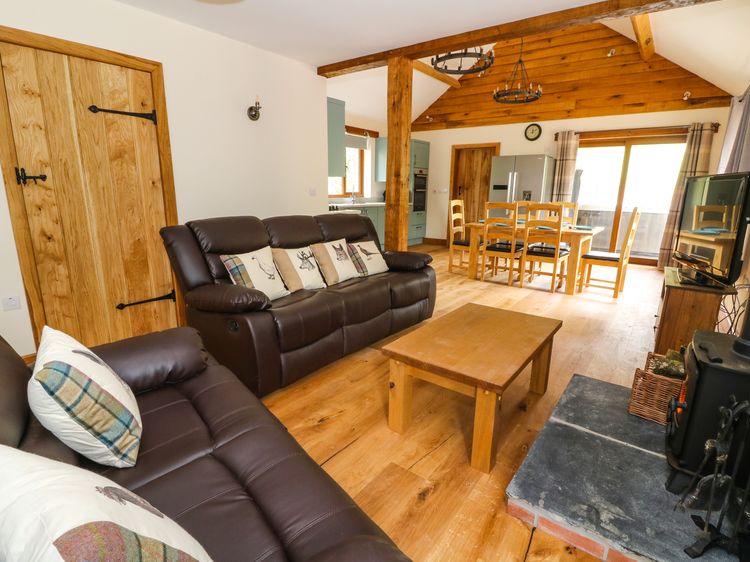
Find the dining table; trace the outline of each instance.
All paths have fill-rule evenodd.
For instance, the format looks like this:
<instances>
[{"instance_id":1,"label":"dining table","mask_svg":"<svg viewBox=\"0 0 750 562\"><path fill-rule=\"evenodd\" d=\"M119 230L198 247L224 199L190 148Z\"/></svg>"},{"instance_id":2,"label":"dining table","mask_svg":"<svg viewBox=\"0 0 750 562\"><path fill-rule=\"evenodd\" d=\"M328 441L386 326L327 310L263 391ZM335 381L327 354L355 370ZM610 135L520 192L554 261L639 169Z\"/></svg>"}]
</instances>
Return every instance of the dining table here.
<instances>
[{"instance_id":1,"label":"dining table","mask_svg":"<svg viewBox=\"0 0 750 562\"><path fill-rule=\"evenodd\" d=\"M561 239L563 243L569 244L570 248L566 274L565 290L566 294L574 294L577 290L577 280L580 266L581 256L590 251L594 236L602 232L605 228L601 226L588 227L567 225L563 227ZM469 230L470 238L468 273L469 279L477 279L479 275L478 269L480 254L480 240L486 224L482 221L465 223L465 228ZM516 231L516 236L520 241L524 236L524 226L520 224Z\"/></svg>"}]
</instances>

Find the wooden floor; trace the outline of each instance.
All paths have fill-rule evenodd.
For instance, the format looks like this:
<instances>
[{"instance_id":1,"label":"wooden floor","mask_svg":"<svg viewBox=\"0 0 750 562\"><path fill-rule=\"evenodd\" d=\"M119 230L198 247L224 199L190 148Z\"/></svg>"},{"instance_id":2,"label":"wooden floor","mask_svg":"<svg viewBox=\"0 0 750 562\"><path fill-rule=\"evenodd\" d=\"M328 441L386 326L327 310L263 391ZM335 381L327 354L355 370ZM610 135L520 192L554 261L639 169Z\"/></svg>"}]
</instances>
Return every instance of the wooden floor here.
<instances>
[{"instance_id":1,"label":"wooden floor","mask_svg":"<svg viewBox=\"0 0 750 562\"><path fill-rule=\"evenodd\" d=\"M549 277L538 277L528 288L506 287L502 273L497 283L468 280L464 273L448 273L446 249L426 246L419 249L432 253L438 281L436 317L469 301L562 319L563 327L555 339L549 389L542 398L528 394L529 368L504 396L498 423L497 461L489 475L471 468L468 462L472 423L472 399L416 380L413 423L403 436L390 431L387 424L387 362L376 346L355 353L264 399L267 406L275 413L306 450L394 540L405 553L416 561L485 561L592 560L589 556L505 514L505 489L574 372L629 386L635 368L642 365L653 346L653 325L660 295L662 275L653 268L630 265L625 291L616 302L609 291L594 288L575 296L548 293ZM502 341L496 349L477 349L477 353L496 353L502 362Z\"/></svg>"}]
</instances>

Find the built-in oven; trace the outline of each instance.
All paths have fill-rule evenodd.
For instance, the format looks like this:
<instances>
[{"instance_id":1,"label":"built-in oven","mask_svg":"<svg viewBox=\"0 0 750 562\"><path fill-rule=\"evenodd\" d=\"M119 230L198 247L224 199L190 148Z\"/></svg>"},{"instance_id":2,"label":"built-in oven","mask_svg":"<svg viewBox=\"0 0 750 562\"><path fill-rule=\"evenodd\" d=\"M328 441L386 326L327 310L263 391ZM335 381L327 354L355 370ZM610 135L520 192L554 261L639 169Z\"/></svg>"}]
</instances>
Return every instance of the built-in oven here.
<instances>
[{"instance_id":1,"label":"built-in oven","mask_svg":"<svg viewBox=\"0 0 750 562\"><path fill-rule=\"evenodd\" d=\"M413 211L426 211L427 183L427 169L416 169L414 172L413 186L414 184L413 201Z\"/></svg>"}]
</instances>

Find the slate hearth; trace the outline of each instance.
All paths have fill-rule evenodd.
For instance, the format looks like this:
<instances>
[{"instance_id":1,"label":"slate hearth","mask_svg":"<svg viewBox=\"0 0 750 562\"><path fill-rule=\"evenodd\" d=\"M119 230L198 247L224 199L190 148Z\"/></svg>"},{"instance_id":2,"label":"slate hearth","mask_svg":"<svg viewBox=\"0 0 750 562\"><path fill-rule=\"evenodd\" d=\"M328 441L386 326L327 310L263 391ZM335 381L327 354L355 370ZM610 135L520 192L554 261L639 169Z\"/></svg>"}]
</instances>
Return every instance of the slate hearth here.
<instances>
[{"instance_id":1,"label":"slate hearth","mask_svg":"<svg viewBox=\"0 0 750 562\"><path fill-rule=\"evenodd\" d=\"M553 413L536 440L524 462L507 489L509 513L602 559L612 561L637 560L678 561L691 560L682 550L695 540L697 529L686 513L673 510L677 497L667 492L664 485L669 472L664 454L664 427L627 414L630 389L575 374ZM710 550L700 561L737 560L732 556L718 550Z\"/></svg>"}]
</instances>

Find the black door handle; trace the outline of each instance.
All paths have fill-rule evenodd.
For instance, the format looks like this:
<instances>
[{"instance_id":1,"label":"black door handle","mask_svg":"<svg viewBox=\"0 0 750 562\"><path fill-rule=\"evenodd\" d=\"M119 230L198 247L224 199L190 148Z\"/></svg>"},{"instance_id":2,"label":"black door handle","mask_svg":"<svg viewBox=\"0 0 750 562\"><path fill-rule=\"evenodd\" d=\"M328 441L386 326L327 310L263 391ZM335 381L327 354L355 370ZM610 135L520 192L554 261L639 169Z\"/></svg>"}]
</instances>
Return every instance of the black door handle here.
<instances>
[{"instance_id":1,"label":"black door handle","mask_svg":"<svg viewBox=\"0 0 750 562\"><path fill-rule=\"evenodd\" d=\"M16 178L18 185L26 185L30 179L35 182L33 183L37 184L37 180L43 181L47 180L47 174L33 175L27 175L27 174L24 168L15 168Z\"/></svg>"}]
</instances>

